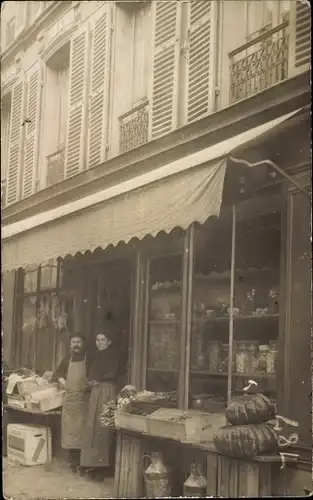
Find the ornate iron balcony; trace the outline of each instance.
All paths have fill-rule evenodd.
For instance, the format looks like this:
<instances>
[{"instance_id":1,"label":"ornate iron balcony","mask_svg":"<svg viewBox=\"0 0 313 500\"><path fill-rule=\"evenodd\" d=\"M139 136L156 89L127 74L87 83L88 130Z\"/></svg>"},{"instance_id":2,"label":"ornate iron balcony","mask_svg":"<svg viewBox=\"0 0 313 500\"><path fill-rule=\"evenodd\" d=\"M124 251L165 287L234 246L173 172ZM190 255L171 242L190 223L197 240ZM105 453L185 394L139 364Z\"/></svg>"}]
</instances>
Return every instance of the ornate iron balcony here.
<instances>
[{"instance_id":1,"label":"ornate iron balcony","mask_svg":"<svg viewBox=\"0 0 313 500\"><path fill-rule=\"evenodd\" d=\"M278 26L263 33L261 35L229 53L230 61L230 104L236 102L268 88L288 77L288 61L289 49L288 22L284 22Z\"/></svg>"},{"instance_id":2,"label":"ornate iron balcony","mask_svg":"<svg viewBox=\"0 0 313 500\"><path fill-rule=\"evenodd\" d=\"M148 140L148 119L149 115L148 108L148 102L145 102L120 117L120 153L123 153L135 148L147 142Z\"/></svg>"},{"instance_id":3,"label":"ornate iron balcony","mask_svg":"<svg viewBox=\"0 0 313 500\"><path fill-rule=\"evenodd\" d=\"M3 209L5 207L6 199L6 179L1 179L1 205Z\"/></svg>"},{"instance_id":4,"label":"ornate iron balcony","mask_svg":"<svg viewBox=\"0 0 313 500\"><path fill-rule=\"evenodd\" d=\"M65 150L66 149L62 148L47 156L47 179L46 186L48 187L64 180L64 170L65 154Z\"/></svg>"}]
</instances>

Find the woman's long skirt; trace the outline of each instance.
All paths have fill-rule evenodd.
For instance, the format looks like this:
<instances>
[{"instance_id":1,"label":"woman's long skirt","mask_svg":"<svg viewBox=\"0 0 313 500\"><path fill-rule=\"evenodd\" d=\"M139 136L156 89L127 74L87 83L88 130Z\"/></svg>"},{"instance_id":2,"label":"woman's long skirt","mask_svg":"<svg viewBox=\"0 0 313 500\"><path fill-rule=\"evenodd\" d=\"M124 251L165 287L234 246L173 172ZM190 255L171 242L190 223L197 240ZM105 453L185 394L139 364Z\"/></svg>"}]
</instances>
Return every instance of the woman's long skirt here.
<instances>
[{"instance_id":1,"label":"woman's long skirt","mask_svg":"<svg viewBox=\"0 0 313 500\"><path fill-rule=\"evenodd\" d=\"M81 453L81 466L87 468L108 467L112 464L114 441L115 436L113 430L109 428L100 426L99 416L103 405L115 398L116 391L115 386L110 382L103 382L98 385L93 387L89 402L89 409L87 413L83 437Z\"/></svg>"}]
</instances>

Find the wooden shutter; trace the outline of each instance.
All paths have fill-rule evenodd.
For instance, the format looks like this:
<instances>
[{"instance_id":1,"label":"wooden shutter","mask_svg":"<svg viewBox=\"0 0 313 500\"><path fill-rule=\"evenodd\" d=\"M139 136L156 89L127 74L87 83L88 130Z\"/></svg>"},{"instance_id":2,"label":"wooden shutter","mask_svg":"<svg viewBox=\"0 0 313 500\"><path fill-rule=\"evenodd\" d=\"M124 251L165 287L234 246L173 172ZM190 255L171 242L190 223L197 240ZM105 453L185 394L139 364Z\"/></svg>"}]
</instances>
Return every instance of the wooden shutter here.
<instances>
[{"instance_id":1,"label":"wooden shutter","mask_svg":"<svg viewBox=\"0 0 313 500\"><path fill-rule=\"evenodd\" d=\"M188 72L188 95L187 114L188 122L195 120L206 113L210 112L210 88L213 84L212 77L213 70L212 51L212 18L213 2L208 0L199 0L189 2L189 20L188 24L189 30Z\"/></svg>"},{"instance_id":2,"label":"wooden shutter","mask_svg":"<svg viewBox=\"0 0 313 500\"><path fill-rule=\"evenodd\" d=\"M36 184L37 159L38 157L38 137L39 121L40 99L41 88L40 85L40 70L37 68L30 76L27 84L26 103L26 118L30 120L30 123L25 124L24 160L23 165L22 197L24 198L34 193Z\"/></svg>"},{"instance_id":3,"label":"wooden shutter","mask_svg":"<svg viewBox=\"0 0 313 500\"><path fill-rule=\"evenodd\" d=\"M181 24L181 6L180 2L174 1L157 1L153 3L154 27L153 64L152 103L152 116L151 120L152 138L162 135L170 131L176 127L177 123L178 85L178 79L180 48Z\"/></svg>"},{"instance_id":4,"label":"wooden shutter","mask_svg":"<svg viewBox=\"0 0 313 500\"><path fill-rule=\"evenodd\" d=\"M290 19L290 76L294 76L294 75L309 69L311 61L311 6L299 0L295 0L294 2L291 2Z\"/></svg>"},{"instance_id":5,"label":"wooden shutter","mask_svg":"<svg viewBox=\"0 0 313 500\"><path fill-rule=\"evenodd\" d=\"M65 175L68 177L75 175L84 168L85 137L86 113L86 91L87 85L86 76L87 72L88 44L87 31L85 30L74 36L71 42L69 86L69 107L66 146Z\"/></svg>"},{"instance_id":6,"label":"wooden shutter","mask_svg":"<svg viewBox=\"0 0 313 500\"><path fill-rule=\"evenodd\" d=\"M93 27L92 34L91 61L91 73L89 103L88 114L88 158L87 162L88 168L94 167L105 159L106 141L106 132L108 124L108 94L109 72L110 36L110 11L108 10L96 21Z\"/></svg>"},{"instance_id":7,"label":"wooden shutter","mask_svg":"<svg viewBox=\"0 0 313 500\"><path fill-rule=\"evenodd\" d=\"M23 139L23 129L22 125L24 101L24 82L22 81L15 85L12 91L12 102L9 141L8 167L7 176L6 204L8 205L15 202L19 199L21 165L21 158L23 147L22 143Z\"/></svg>"}]
</instances>

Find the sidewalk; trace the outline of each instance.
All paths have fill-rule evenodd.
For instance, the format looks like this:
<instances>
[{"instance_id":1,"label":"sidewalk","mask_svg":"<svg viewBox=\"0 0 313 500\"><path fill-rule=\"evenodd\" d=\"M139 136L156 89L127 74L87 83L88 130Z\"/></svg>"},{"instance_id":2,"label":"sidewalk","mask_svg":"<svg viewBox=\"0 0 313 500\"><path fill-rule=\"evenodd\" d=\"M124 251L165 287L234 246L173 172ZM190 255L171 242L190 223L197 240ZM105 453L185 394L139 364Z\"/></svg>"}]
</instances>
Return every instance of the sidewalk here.
<instances>
[{"instance_id":1,"label":"sidewalk","mask_svg":"<svg viewBox=\"0 0 313 500\"><path fill-rule=\"evenodd\" d=\"M47 466L41 466L27 467L16 464L3 457L3 497L8 500L39 500L43 499L48 500L67 499L112 498L113 492L113 478L107 478L102 481L96 481L72 473L65 464L53 461Z\"/></svg>"}]
</instances>

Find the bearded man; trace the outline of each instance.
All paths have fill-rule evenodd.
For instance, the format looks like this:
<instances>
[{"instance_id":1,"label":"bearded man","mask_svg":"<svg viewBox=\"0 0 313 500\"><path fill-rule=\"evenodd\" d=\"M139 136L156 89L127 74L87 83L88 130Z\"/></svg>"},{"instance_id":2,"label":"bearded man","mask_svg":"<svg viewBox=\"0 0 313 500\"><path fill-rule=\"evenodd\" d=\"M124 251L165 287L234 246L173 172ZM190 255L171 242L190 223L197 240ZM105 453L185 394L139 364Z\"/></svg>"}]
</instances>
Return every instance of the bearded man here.
<instances>
[{"instance_id":1,"label":"bearded man","mask_svg":"<svg viewBox=\"0 0 313 500\"><path fill-rule=\"evenodd\" d=\"M80 468L80 455L85 418L88 407L90 388L87 377L88 367L88 359L86 352L84 338L81 334L75 333L70 338L70 354L63 359L54 374L54 379L58 380L61 387L65 389L66 393L62 409L61 426L61 447L68 450L68 458L70 466L74 473Z\"/></svg>"}]
</instances>

